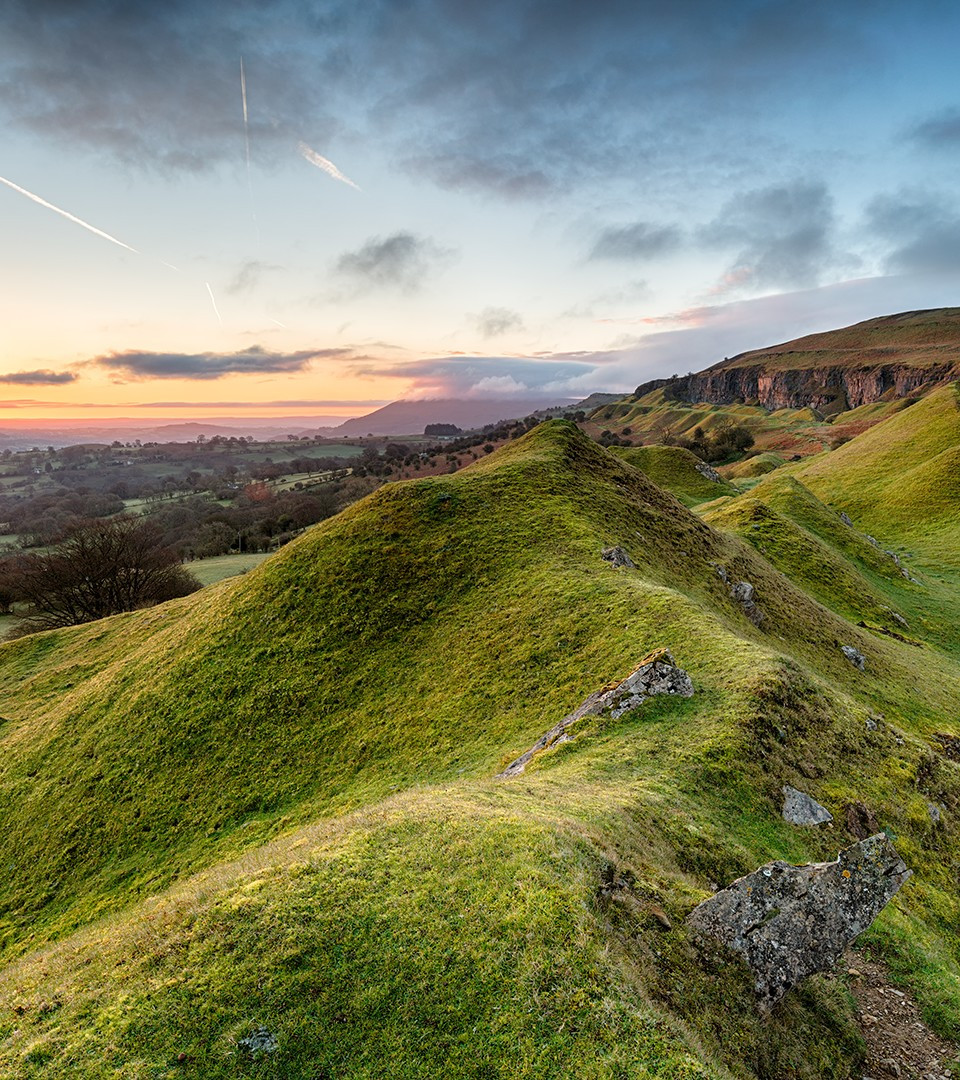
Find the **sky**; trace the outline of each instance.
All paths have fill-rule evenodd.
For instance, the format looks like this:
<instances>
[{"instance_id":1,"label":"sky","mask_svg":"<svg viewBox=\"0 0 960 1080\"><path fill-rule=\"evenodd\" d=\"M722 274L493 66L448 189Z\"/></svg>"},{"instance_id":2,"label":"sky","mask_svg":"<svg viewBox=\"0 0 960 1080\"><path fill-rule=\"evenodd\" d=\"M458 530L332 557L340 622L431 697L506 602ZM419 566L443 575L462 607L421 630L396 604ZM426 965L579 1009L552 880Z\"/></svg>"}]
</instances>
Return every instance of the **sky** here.
<instances>
[{"instance_id":1,"label":"sky","mask_svg":"<svg viewBox=\"0 0 960 1080\"><path fill-rule=\"evenodd\" d=\"M887 313L960 304L960 83L955 76L960 4L931 2L643 0L352 0L206 0L3 0L0 29L0 417L262 415L356 416L397 398L496 396L579 398L593 391L627 391L650 378L704 368L727 355Z\"/></svg>"}]
</instances>

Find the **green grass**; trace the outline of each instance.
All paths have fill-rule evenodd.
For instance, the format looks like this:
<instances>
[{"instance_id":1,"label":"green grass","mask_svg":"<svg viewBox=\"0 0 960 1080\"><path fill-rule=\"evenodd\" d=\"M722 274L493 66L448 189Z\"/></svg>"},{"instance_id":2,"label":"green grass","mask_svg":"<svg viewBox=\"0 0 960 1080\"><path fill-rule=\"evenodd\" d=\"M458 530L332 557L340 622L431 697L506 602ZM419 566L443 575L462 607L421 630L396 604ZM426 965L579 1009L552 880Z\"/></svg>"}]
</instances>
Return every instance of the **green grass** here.
<instances>
[{"instance_id":1,"label":"green grass","mask_svg":"<svg viewBox=\"0 0 960 1080\"><path fill-rule=\"evenodd\" d=\"M696 469L703 464L693 453L680 447L656 445L629 448L615 447L611 450L623 460L641 471L659 486L673 493L687 506L694 506L727 494L735 494L735 489L727 483L709 479Z\"/></svg>"},{"instance_id":2,"label":"green grass","mask_svg":"<svg viewBox=\"0 0 960 1080\"><path fill-rule=\"evenodd\" d=\"M862 1052L843 985L815 978L766 1021L757 1014L745 971L721 957L700 957L683 932L683 916L713 888L772 858L827 859L843 841L843 805L863 800L893 833L916 877L879 920L873 936L940 1031L956 1038L960 1027L956 891L958 769L933 753L932 732L959 733L960 671L937 626L913 625L913 585L889 575L870 544L837 531L838 516L799 485L761 492L777 542L764 551L736 513L714 529L629 463L554 420L458 474L389 485L291 543L255 570L159 608L23 639L0 648L0 845L8 870L0 879L0 1073L14 1077L429 1077L857 1077ZM659 646L669 647L696 684L693 699L655 699L619 720L586 718L572 741L538 757L520 779L498 782L491 777L584 698ZM901 601L922 649L855 627L847 618L859 587ZM783 782L807 789L838 817L832 833L794 829L778 816ZM765 621L756 628L730 597L715 567L754 584ZM235 1041L261 1024L279 1039L275 1057L248 1061ZM837 586L817 594L803 558L816 556L837 568ZM625 546L638 568L615 570L599 557L611 543ZM839 650L847 642L867 655L867 672L856 672ZM926 800L944 805L944 824L933 834ZM805 553L790 562L780 551L802 541ZM651 905L666 911L674 929L663 929Z\"/></svg>"}]
</instances>

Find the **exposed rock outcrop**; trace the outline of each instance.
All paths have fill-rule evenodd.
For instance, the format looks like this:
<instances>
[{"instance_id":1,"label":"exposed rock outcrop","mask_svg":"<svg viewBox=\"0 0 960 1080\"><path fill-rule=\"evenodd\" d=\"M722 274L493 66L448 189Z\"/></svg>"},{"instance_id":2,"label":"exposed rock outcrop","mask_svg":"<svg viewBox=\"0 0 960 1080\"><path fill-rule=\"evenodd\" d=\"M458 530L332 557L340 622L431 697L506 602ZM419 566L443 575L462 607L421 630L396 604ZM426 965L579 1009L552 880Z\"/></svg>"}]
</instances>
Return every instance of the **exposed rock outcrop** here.
<instances>
[{"instance_id":1,"label":"exposed rock outcrop","mask_svg":"<svg viewBox=\"0 0 960 1080\"><path fill-rule=\"evenodd\" d=\"M705 462L699 461L693 466L699 474L708 480L717 483L724 483L723 479L718 472Z\"/></svg>"},{"instance_id":2,"label":"exposed rock outcrop","mask_svg":"<svg viewBox=\"0 0 960 1080\"><path fill-rule=\"evenodd\" d=\"M635 564L625 549L618 545L603 550L600 557L615 567L635 568Z\"/></svg>"},{"instance_id":3,"label":"exposed rock outcrop","mask_svg":"<svg viewBox=\"0 0 960 1080\"><path fill-rule=\"evenodd\" d=\"M784 797L782 816L789 823L800 826L814 826L831 822L833 817L828 810L810 796L789 785L785 785L782 790Z\"/></svg>"},{"instance_id":4,"label":"exposed rock outcrop","mask_svg":"<svg viewBox=\"0 0 960 1080\"><path fill-rule=\"evenodd\" d=\"M842 645L841 650L849 662L860 671L864 671L866 660L862 653L854 647L849 645Z\"/></svg>"},{"instance_id":5,"label":"exposed rock outcrop","mask_svg":"<svg viewBox=\"0 0 960 1080\"><path fill-rule=\"evenodd\" d=\"M686 386L676 388L676 396L685 401L724 404L753 400L768 409L811 407L815 409L837 408L850 409L881 400L885 396L900 398L924 391L957 377L956 364L947 363L931 367L913 367L896 364L880 364L860 367L832 366L779 370L770 370L764 365L749 366L717 365L700 373L685 377Z\"/></svg>"},{"instance_id":6,"label":"exposed rock outcrop","mask_svg":"<svg viewBox=\"0 0 960 1080\"><path fill-rule=\"evenodd\" d=\"M730 585L730 596L739 603L747 617L756 625L760 624L764 618L763 613L756 603L754 586L750 582L742 581Z\"/></svg>"},{"instance_id":7,"label":"exposed rock outcrop","mask_svg":"<svg viewBox=\"0 0 960 1080\"><path fill-rule=\"evenodd\" d=\"M755 988L763 1006L770 1007L809 974L830 970L849 943L865 930L911 874L884 833L879 833L843 850L835 862L797 866L780 861L768 864L704 901L688 917L688 925L698 934L719 941L742 955L755 976Z\"/></svg>"},{"instance_id":8,"label":"exposed rock outcrop","mask_svg":"<svg viewBox=\"0 0 960 1080\"><path fill-rule=\"evenodd\" d=\"M646 656L628 677L617 683L604 687L590 696L572 713L562 719L530 748L498 774L498 778L507 778L521 774L536 753L570 739L568 728L587 715L598 715L606 711L615 718L636 707L650 697L661 694L671 694L686 697L692 696L694 692L692 681L687 673L676 665L668 649L660 649Z\"/></svg>"}]
</instances>

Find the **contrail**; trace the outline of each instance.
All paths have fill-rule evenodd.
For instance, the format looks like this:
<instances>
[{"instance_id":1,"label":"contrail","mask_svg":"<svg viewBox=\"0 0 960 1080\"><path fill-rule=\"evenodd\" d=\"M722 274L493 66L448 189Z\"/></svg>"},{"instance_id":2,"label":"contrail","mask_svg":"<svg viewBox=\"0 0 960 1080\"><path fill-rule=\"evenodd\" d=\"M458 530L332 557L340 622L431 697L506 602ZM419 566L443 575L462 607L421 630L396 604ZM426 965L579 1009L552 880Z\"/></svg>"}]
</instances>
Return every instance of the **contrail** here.
<instances>
[{"instance_id":1,"label":"contrail","mask_svg":"<svg viewBox=\"0 0 960 1080\"><path fill-rule=\"evenodd\" d=\"M0 176L0 182L42 206L46 207L95 234L133 253L140 254L138 250L53 204L30 192L9 180Z\"/></svg>"},{"instance_id":2,"label":"contrail","mask_svg":"<svg viewBox=\"0 0 960 1080\"><path fill-rule=\"evenodd\" d=\"M217 305L212 289L209 282L205 282L206 287L215 313L222 329L223 325L223 321L219 311Z\"/></svg>"},{"instance_id":3,"label":"contrail","mask_svg":"<svg viewBox=\"0 0 960 1080\"><path fill-rule=\"evenodd\" d=\"M274 323L278 326L282 328L288 328L287 325L269 316L266 316L269 320Z\"/></svg>"},{"instance_id":4,"label":"contrail","mask_svg":"<svg viewBox=\"0 0 960 1080\"><path fill-rule=\"evenodd\" d=\"M240 59L240 75L242 106L244 129L246 172L251 212L257 232L258 244L260 239L260 228L256 213L251 174L251 159L248 114L248 108L244 62L241 54Z\"/></svg>"},{"instance_id":5,"label":"contrail","mask_svg":"<svg viewBox=\"0 0 960 1080\"><path fill-rule=\"evenodd\" d=\"M325 158L301 141L298 145L299 153L309 162L324 171L333 178L338 180L350 186L359 191L361 190L358 185L343 174L332 162Z\"/></svg>"}]
</instances>

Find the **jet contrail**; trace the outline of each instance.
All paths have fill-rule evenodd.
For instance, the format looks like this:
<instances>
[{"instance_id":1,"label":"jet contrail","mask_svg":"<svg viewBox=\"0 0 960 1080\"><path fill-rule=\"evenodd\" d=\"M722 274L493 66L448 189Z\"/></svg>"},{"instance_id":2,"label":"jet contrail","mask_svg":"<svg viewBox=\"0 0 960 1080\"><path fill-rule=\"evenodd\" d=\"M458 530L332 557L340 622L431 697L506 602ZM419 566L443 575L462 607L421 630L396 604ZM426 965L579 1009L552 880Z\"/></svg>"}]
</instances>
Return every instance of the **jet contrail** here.
<instances>
[{"instance_id":1,"label":"jet contrail","mask_svg":"<svg viewBox=\"0 0 960 1080\"><path fill-rule=\"evenodd\" d=\"M240 75L242 106L244 129L246 172L251 212L256 229L259 243L260 233L259 223L256 214L251 175L251 162L247 96L244 61L241 54L240 59Z\"/></svg>"},{"instance_id":2,"label":"jet contrail","mask_svg":"<svg viewBox=\"0 0 960 1080\"><path fill-rule=\"evenodd\" d=\"M325 158L301 141L298 145L299 153L309 162L324 171L333 178L338 180L350 186L359 191L361 190L358 185L343 174L332 162Z\"/></svg>"},{"instance_id":3,"label":"jet contrail","mask_svg":"<svg viewBox=\"0 0 960 1080\"><path fill-rule=\"evenodd\" d=\"M138 250L107 233L93 226L72 214L58 207L12 182L0 176L0 182L42 206L46 207L95 234L133 253L140 254Z\"/></svg>"},{"instance_id":4,"label":"jet contrail","mask_svg":"<svg viewBox=\"0 0 960 1080\"><path fill-rule=\"evenodd\" d=\"M212 289L209 282L205 282L206 287L215 313L222 329L223 325L223 321L219 311L217 305Z\"/></svg>"},{"instance_id":5,"label":"jet contrail","mask_svg":"<svg viewBox=\"0 0 960 1080\"><path fill-rule=\"evenodd\" d=\"M288 328L287 325L269 316L266 316L269 320L274 323L278 326L282 328Z\"/></svg>"}]
</instances>

